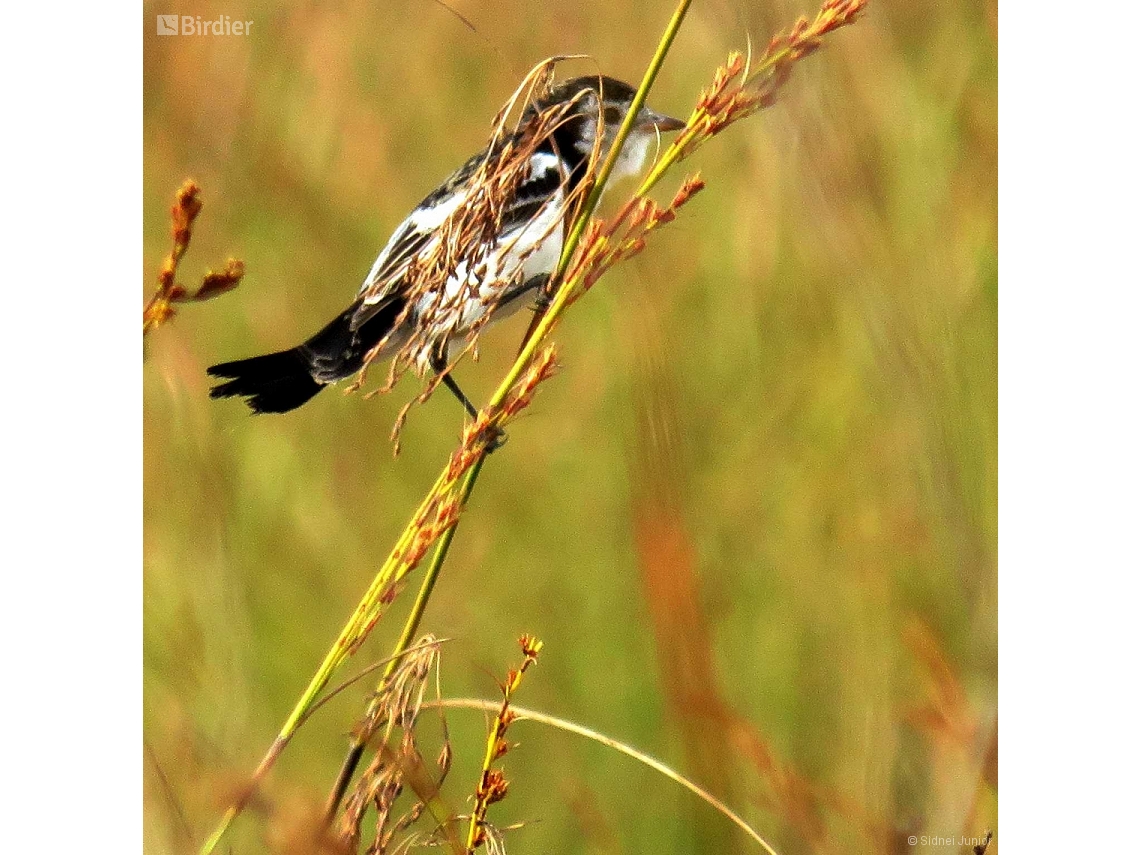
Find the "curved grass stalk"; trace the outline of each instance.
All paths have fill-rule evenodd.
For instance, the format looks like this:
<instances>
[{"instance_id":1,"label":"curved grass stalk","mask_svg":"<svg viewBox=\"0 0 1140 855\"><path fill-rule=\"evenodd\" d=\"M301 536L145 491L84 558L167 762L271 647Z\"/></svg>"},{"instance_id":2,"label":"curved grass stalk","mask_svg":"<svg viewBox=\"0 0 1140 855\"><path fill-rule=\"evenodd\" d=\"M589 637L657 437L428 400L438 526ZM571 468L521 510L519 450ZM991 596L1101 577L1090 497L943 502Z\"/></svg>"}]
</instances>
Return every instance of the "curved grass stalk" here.
<instances>
[{"instance_id":1,"label":"curved grass stalk","mask_svg":"<svg viewBox=\"0 0 1140 855\"><path fill-rule=\"evenodd\" d=\"M732 822L763 849L769 855L778 855L773 847L741 817L719 799L680 773L649 755L627 744L577 723L524 707L512 704L511 709L517 721L529 720L592 740L615 750L647 766L684 787L704 801ZM502 702L471 698L450 698L435 702L425 702L424 707L439 706L445 708L477 710L494 714L499 712Z\"/></svg>"}]
</instances>

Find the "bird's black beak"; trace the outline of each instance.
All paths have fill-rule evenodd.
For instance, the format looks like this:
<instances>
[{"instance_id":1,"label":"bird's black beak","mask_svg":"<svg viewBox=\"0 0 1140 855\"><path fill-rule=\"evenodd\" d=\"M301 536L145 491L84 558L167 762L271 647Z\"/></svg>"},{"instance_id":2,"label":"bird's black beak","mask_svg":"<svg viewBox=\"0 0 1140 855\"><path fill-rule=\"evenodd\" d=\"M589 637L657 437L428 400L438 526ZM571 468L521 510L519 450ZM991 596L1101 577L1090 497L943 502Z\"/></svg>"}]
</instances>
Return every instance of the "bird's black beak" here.
<instances>
[{"instance_id":1,"label":"bird's black beak","mask_svg":"<svg viewBox=\"0 0 1140 855\"><path fill-rule=\"evenodd\" d=\"M686 122L663 114L660 114L647 108L643 111L647 114L643 122L638 123L645 128L653 128L662 133L666 133L680 130L686 126Z\"/></svg>"}]
</instances>

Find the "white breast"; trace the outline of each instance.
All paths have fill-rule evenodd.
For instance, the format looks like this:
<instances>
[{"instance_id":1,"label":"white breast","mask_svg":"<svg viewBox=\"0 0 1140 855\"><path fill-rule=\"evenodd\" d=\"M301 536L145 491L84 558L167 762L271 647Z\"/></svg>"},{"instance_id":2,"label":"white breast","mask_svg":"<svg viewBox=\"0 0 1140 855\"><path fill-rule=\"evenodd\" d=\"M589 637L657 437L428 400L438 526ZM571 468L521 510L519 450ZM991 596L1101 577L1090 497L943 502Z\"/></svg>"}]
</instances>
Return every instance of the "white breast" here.
<instances>
[{"instance_id":1,"label":"white breast","mask_svg":"<svg viewBox=\"0 0 1140 855\"><path fill-rule=\"evenodd\" d=\"M461 261L444 286L442 296L437 292L423 296L417 305L416 315L430 313L437 318L453 333L464 333L481 320L490 308L497 306L507 290L540 275L553 271L561 252L563 239L562 226L562 195L560 191L524 226L504 234L476 267L477 275L470 270L467 261ZM496 321L516 310L525 302L517 299L509 306L501 306L505 311L496 311Z\"/></svg>"},{"instance_id":2,"label":"white breast","mask_svg":"<svg viewBox=\"0 0 1140 855\"><path fill-rule=\"evenodd\" d=\"M640 173L648 160L651 148L657 143L657 137L655 132L651 130L635 130L628 136L615 164L610 179L615 182Z\"/></svg>"}]
</instances>

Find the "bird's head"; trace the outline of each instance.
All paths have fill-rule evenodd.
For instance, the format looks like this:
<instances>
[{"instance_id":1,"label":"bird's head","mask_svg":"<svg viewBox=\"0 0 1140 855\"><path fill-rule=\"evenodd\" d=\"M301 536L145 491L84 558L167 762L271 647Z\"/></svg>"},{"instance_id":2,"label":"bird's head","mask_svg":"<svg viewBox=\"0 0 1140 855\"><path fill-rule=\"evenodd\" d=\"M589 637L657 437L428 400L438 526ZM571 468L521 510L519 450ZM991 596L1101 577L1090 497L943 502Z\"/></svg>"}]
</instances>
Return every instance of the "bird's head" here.
<instances>
[{"instance_id":1,"label":"bird's head","mask_svg":"<svg viewBox=\"0 0 1140 855\"><path fill-rule=\"evenodd\" d=\"M594 149L599 131L602 135L600 150L603 157L612 144L633 102L636 90L625 82L607 76L589 75L559 83L536 105L538 109L561 104L570 104L570 110L557 137L560 145L571 145L578 157L587 157ZM685 126L684 122L642 106L614 168L611 178L616 179L635 174L640 171L660 134L681 129Z\"/></svg>"}]
</instances>

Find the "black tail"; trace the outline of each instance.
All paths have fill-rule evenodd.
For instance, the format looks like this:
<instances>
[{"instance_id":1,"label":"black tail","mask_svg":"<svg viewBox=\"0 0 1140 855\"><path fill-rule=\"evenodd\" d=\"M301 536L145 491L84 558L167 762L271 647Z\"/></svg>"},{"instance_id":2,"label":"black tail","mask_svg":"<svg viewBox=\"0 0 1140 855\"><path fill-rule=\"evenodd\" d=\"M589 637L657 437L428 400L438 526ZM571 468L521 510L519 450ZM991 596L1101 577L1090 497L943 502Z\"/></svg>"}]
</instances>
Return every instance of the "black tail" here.
<instances>
[{"instance_id":1,"label":"black tail","mask_svg":"<svg viewBox=\"0 0 1140 855\"><path fill-rule=\"evenodd\" d=\"M364 357L390 330L402 310L403 300L393 299L384 304L381 310L353 333L351 322L360 304L356 302L303 344L290 350L219 364L207 369L211 376L229 379L211 389L210 398L243 397L254 413L284 413L301 406L317 394L325 385L350 376L362 368Z\"/></svg>"},{"instance_id":2,"label":"black tail","mask_svg":"<svg viewBox=\"0 0 1140 855\"><path fill-rule=\"evenodd\" d=\"M234 378L211 389L210 398L243 396L254 413L282 413L295 409L308 401L322 389L324 384L319 383L312 377L310 363L299 346L290 350L219 364L207 369L211 376L223 378Z\"/></svg>"}]
</instances>

